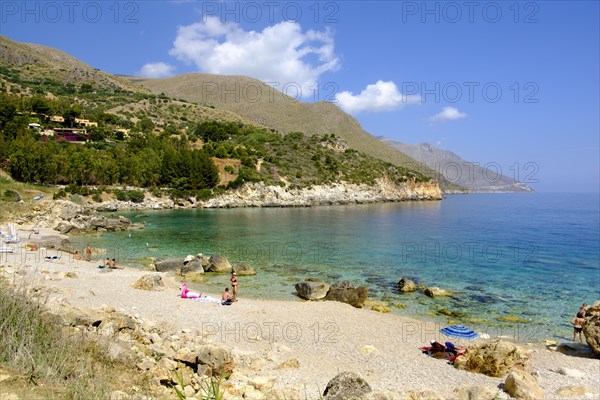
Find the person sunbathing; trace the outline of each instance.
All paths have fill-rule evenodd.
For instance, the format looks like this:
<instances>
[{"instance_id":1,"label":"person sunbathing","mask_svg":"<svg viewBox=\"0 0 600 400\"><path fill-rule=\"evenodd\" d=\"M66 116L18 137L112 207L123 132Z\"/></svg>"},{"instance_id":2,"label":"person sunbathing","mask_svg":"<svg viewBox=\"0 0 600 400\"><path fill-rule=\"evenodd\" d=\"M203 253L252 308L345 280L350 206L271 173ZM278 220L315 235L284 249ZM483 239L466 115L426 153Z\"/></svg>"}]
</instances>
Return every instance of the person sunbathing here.
<instances>
[{"instance_id":1,"label":"person sunbathing","mask_svg":"<svg viewBox=\"0 0 600 400\"><path fill-rule=\"evenodd\" d=\"M193 292L188 289L187 285L184 281L181 285L181 298L194 299L201 298L202 294L198 292Z\"/></svg>"}]
</instances>

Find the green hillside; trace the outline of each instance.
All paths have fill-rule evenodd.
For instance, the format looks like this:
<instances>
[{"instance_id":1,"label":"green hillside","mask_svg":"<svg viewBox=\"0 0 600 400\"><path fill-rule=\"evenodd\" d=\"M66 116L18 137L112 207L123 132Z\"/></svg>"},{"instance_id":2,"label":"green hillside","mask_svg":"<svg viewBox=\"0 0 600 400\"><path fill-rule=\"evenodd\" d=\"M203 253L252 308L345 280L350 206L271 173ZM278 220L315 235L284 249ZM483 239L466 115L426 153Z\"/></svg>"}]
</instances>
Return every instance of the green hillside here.
<instances>
[{"instance_id":1,"label":"green hillside","mask_svg":"<svg viewBox=\"0 0 600 400\"><path fill-rule=\"evenodd\" d=\"M0 36L0 160L4 169L20 182L68 186L71 193L88 192L72 186L101 186L88 193L99 198L105 188L117 185L168 189L171 195L209 197L247 182L263 182L267 184L300 187L341 182L373 184L381 176L396 182L423 182L431 179L418 172L420 164L385 145L361 129L357 121L330 103L304 104L287 97L256 80L243 77L221 77L194 74L163 80L126 79L99 71L61 51L41 46L15 42ZM220 85L263 91L265 100L250 102L241 88L240 97L219 101L220 93L213 88ZM150 83L162 83L166 88L153 88L154 92L143 86ZM211 96L196 95L211 85Z\"/></svg>"},{"instance_id":2,"label":"green hillside","mask_svg":"<svg viewBox=\"0 0 600 400\"><path fill-rule=\"evenodd\" d=\"M334 134L344 140L352 148L395 165L415 169L427 176L437 177L433 170L410 157L386 145L362 129L357 120L330 102L303 103L282 93L258 80L242 76L231 76L191 73L168 78L156 79L131 78L132 82L138 83L156 93L163 93L171 97L179 98L228 110L257 123L274 128L284 133L299 131L309 135L317 135Z\"/></svg>"}]
</instances>

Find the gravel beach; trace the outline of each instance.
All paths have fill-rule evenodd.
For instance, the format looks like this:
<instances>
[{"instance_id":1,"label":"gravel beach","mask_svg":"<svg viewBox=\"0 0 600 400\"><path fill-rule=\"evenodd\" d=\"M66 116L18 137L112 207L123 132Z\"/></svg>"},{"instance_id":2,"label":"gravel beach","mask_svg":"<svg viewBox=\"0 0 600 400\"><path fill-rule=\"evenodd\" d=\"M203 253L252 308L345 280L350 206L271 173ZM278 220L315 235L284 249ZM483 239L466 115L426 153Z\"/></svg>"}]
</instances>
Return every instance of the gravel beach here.
<instances>
[{"instance_id":1,"label":"gravel beach","mask_svg":"<svg viewBox=\"0 0 600 400\"><path fill-rule=\"evenodd\" d=\"M40 285L50 288L49 306L66 302L78 307L96 309L111 307L143 320L169 324L179 329L200 330L207 342L225 345L241 360L246 355L260 356L264 361L257 374L275 377L275 387L298 389L309 399L318 399L329 380L342 371L352 371L365 378L374 390L390 390L402 393L412 390L432 389L450 400L456 387L483 386L496 388L504 382L504 378L495 378L456 369L445 361L426 356L419 349L433 339L444 341L449 340L437 331L444 326L391 314L383 314L367 309L357 309L344 303L320 301L306 302L247 299L243 297L231 306L180 298L179 283L171 277L160 273L166 286L160 291L146 291L132 288L132 283L148 272L126 267L122 270L98 269L99 260L87 261L75 260L65 253L42 249L29 252L21 250L14 254L1 254L0 273L12 284ZM600 398L600 360L574 357L547 350L543 343L521 344L531 352L532 369L547 399L573 398L556 394L559 389L569 386L581 386L589 389L585 398ZM276 369L279 364L295 358L300 367ZM578 370L577 376L570 376L557 372L561 368ZM57 232L42 228L36 240ZM26 239L31 231L20 229L20 236ZM46 259L54 255L60 255L59 259ZM243 276L239 284L243 290Z\"/></svg>"}]
</instances>

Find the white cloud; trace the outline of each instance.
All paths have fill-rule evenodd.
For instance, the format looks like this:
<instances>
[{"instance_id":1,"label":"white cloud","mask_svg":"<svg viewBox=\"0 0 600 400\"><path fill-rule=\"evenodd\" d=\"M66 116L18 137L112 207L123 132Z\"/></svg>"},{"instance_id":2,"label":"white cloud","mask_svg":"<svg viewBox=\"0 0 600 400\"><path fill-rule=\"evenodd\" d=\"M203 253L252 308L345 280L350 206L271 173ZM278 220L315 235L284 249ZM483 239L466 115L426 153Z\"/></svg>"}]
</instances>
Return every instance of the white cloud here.
<instances>
[{"instance_id":1,"label":"white cloud","mask_svg":"<svg viewBox=\"0 0 600 400\"><path fill-rule=\"evenodd\" d=\"M336 99L341 108L350 113L357 113L363 111L370 111L377 112L394 110L406 104L414 104L420 102L420 96L406 95L399 92L396 84L392 81L384 81L380 80L373 84L368 85L360 94L354 95L352 92L346 91L336 94Z\"/></svg>"},{"instance_id":2,"label":"white cloud","mask_svg":"<svg viewBox=\"0 0 600 400\"><path fill-rule=\"evenodd\" d=\"M303 32L299 23L287 21L266 27L263 31L246 31L234 22L221 22L218 17L211 16L200 22L178 28L174 45L169 54L184 62L193 63L202 72L226 75L246 75L271 84L281 90L284 85L296 83L302 90L302 97L314 96L314 89L310 88L324 72L338 69L339 61L334 52L333 33L329 30L322 32L311 30Z\"/></svg>"},{"instance_id":3,"label":"white cloud","mask_svg":"<svg viewBox=\"0 0 600 400\"><path fill-rule=\"evenodd\" d=\"M451 120L455 120L465 118L467 114L459 111L459 110L453 107L443 107L442 111L435 115L429 118L429 122L435 122Z\"/></svg>"},{"instance_id":4,"label":"white cloud","mask_svg":"<svg viewBox=\"0 0 600 400\"><path fill-rule=\"evenodd\" d=\"M157 62L155 63L148 63L143 66L140 70L137 75L150 78L160 78L169 76L173 74L175 67L171 65L167 64L163 62Z\"/></svg>"}]
</instances>

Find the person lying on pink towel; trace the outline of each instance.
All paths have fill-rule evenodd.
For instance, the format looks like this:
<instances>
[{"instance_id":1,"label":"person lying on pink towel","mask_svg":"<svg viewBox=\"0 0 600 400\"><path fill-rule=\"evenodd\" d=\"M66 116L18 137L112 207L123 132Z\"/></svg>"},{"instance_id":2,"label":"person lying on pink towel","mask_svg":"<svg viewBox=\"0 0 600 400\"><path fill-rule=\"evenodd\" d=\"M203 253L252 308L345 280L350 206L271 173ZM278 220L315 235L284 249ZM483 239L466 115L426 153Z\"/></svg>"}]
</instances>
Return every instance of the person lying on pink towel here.
<instances>
[{"instance_id":1,"label":"person lying on pink towel","mask_svg":"<svg viewBox=\"0 0 600 400\"><path fill-rule=\"evenodd\" d=\"M201 297L201 293L195 292L190 291L187 286L187 285L184 281L181 285L181 298L194 299L200 298Z\"/></svg>"}]
</instances>

